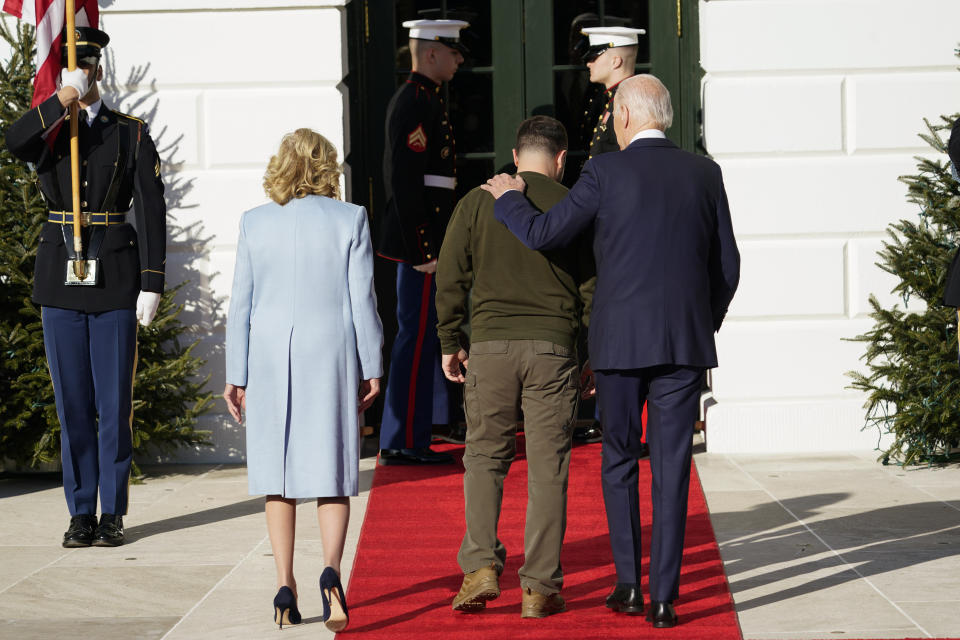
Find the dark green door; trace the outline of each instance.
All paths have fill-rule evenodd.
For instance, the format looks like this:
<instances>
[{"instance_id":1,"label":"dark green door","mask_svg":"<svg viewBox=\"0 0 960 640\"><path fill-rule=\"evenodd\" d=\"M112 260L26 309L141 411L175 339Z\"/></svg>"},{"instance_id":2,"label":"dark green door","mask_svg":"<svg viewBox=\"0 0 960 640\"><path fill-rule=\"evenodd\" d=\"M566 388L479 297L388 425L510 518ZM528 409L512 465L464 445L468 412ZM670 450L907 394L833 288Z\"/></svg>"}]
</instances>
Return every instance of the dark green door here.
<instances>
[{"instance_id":1,"label":"dark green door","mask_svg":"<svg viewBox=\"0 0 960 640\"><path fill-rule=\"evenodd\" d=\"M596 117L594 98L603 88L588 81L588 70L571 50L584 26L621 25L646 29L647 35L640 37L637 72L657 74L672 91L676 120L667 135L685 149L697 150L700 72L698 63L697 0L354 0L348 7L348 25L350 113L350 154L352 200L367 205L374 215L383 208L382 162L385 109L391 95L407 76L410 65L404 21L419 18L462 18L472 23L462 38L472 51L448 88L448 103L456 141L458 191L462 194L486 180L492 173L510 164L516 128L524 118L537 114L554 115L567 126L571 146L567 182L578 176Z\"/></svg>"},{"instance_id":2,"label":"dark green door","mask_svg":"<svg viewBox=\"0 0 960 640\"><path fill-rule=\"evenodd\" d=\"M462 195L501 169L513 166L511 153L518 124L531 115L551 115L565 123L571 145L564 183L572 184L579 174L597 115L593 110L601 105L594 99L604 88L588 82L589 72L572 50L584 26L619 25L646 29L647 35L640 37L637 73L653 73L663 80L673 96L675 120L667 135L685 149L697 150L700 70L698 63L697 0L353 0L347 7L349 122L348 163L351 201L366 206L371 215L372 232L377 238L380 214L385 206L382 173L385 111L391 96L409 73L410 62L404 21L421 18L466 19L472 26L461 35L471 52L448 88L448 104L455 137L458 195ZM375 273L388 354L395 329L394 265L378 259Z\"/></svg>"}]
</instances>

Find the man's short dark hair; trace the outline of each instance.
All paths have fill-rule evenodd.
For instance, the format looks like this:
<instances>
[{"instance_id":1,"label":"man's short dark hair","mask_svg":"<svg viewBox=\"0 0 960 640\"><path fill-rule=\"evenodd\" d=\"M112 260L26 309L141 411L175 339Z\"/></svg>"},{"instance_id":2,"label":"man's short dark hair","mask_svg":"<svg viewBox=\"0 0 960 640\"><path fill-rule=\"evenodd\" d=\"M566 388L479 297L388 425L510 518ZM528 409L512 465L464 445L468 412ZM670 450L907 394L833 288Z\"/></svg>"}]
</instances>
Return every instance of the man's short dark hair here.
<instances>
[{"instance_id":1,"label":"man's short dark hair","mask_svg":"<svg viewBox=\"0 0 960 640\"><path fill-rule=\"evenodd\" d=\"M563 124L558 120L548 116L538 115L527 119L521 123L517 131L516 150L518 155L525 150L541 150L553 156L568 148L568 139L566 130Z\"/></svg>"}]
</instances>

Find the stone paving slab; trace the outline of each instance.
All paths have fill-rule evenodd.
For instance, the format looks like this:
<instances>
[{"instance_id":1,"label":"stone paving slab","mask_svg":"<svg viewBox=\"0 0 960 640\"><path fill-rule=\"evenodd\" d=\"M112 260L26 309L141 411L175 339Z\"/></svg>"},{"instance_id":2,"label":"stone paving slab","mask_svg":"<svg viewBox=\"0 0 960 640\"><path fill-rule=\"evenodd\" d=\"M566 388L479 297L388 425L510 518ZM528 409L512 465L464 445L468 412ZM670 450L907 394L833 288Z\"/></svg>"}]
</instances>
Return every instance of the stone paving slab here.
<instances>
[{"instance_id":1,"label":"stone paving slab","mask_svg":"<svg viewBox=\"0 0 960 640\"><path fill-rule=\"evenodd\" d=\"M13 620L0 620L0 638L6 638L22 640L47 640L63 638L89 638L155 640L162 638L166 632L178 619L177 617L93 618L80 619L72 618L47 618L40 623L34 620L25 619Z\"/></svg>"},{"instance_id":2,"label":"stone paving slab","mask_svg":"<svg viewBox=\"0 0 960 640\"><path fill-rule=\"evenodd\" d=\"M878 464L874 455L856 454L753 456L699 454L697 464L744 635L748 639L960 637L960 611L952 600L960 597L960 509L954 498L960 495L960 466L906 469Z\"/></svg>"},{"instance_id":3,"label":"stone paving slab","mask_svg":"<svg viewBox=\"0 0 960 640\"><path fill-rule=\"evenodd\" d=\"M59 480L48 473L0 480L0 633L2 639L78 637L119 638L260 638L277 631L272 619L272 599L275 592L275 568L266 530L262 498L247 495L246 469L241 466L195 465L146 467L146 482L131 486L130 513L125 519L128 544L118 548L62 549L59 542L68 520ZM298 505L296 567L300 588L300 606L307 624L285 630L289 636L332 637L320 620L321 602L316 581L324 565L314 501L303 501ZM352 499L352 516L342 570L348 582L372 476L374 458L361 461L361 497Z\"/></svg>"},{"instance_id":4,"label":"stone paving slab","mask_svg":"<svg viewBox=\"0 0 960 640\"><path fill-rule=\"evenodd\" d=\"M731 456L700 453L696 459L745 639L960 637L960 467L903 469L879 464L871 452L817 456ZM58 542L68 520L58 477L49 474L1 479L0 489L0 639L79 637L175 639L264 638L276 633L272 618L275 571L263 513L263 498L248 496L244 466L167 465L149 468L146 483L132 486L130 515L125 519L130 543L117 549L62 549ZM321 603L316 581L322 569L322 549L313 501L298 504L296 567L304 625L284 629L284 638L332 638L320 619ZM361 460L361 497L354 498L343 569L348 582L374 469L374 458Z\"/></svg>"}]
</instances>

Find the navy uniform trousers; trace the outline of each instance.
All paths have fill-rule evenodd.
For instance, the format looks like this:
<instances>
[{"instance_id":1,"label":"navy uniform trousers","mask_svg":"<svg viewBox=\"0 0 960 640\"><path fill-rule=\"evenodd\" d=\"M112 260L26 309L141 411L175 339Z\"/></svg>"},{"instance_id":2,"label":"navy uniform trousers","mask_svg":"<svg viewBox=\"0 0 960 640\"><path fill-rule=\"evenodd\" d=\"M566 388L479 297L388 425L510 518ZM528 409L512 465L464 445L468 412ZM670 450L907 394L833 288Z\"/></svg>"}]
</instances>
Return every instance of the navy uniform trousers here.
<instances>
[{"instance_id":1,"label":"navy uniform trousers","mask_svg":"<svg viewBox=\"0 0 960 640\"><path fill-rule=\"evenodd\" d=\"M132 393L136 362L136 316L133 308L93 313L44 306L41 310L45 349L54 389L58 416L60 420L64 493L71 516L97 513L98 486L102 513L126 515L128 499L128 484L132 458Z\"/></svg>"},{"instance_id":2,"label":"navy uniform trousers","mask_svg":"<svg viewBox=\"0 0 960 640\"><path fill-rule=\"evenodd\" d=\"M669 602L677 599L683 550L689 488L693 427L698 415L699 400L704 368L671 365L628 370L596 370L596 383L604 428L602 450L602 485L612 551L618 583L640 584L642 556L638 482L639 478L638 453L643 431L641 417L645 400L648 412L647 435L651 464L653 513L649 578L650 599L655 601Z\"/></svg>"},{"instance_id":3,"label":"navy uniform trousers","mask_svg":"<svg viewBox=\"0 0 960 640\"><path fill-rule=\"evenodd\" d=\"M448 388L440 366L440 347L437 332L437 315L435 305L436 286L433 274L420 273L407 263L397 263L397 306L398 332L392 349L389 373L385 395L385 404L380 433L380 449L416 449L428 447L432 441L432 424L447 424L450 419Z\"/></svg>"}]
</instances>

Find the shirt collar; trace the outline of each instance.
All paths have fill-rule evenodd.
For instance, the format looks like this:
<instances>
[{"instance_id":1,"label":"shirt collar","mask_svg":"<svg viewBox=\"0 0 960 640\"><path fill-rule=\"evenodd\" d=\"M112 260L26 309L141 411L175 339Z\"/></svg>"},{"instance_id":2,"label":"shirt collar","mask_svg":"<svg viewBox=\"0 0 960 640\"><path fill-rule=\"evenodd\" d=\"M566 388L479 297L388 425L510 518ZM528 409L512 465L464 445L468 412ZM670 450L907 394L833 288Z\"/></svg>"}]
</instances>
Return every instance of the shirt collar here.
<instances>
[{"instance_id":1,"label":"shirt collar","mask_svg":"<svg viewBox=\"0 0 960 640\"><path fill-rule=\"evenodd\" d=\"M84 108L86 112L87 123L91 126L94 122L101 108L102 104L102 99L98 99L96 102Z\"/></svg>"},{"instance_id":2,"label":"shirt collar","mask_svg":"<svg viewBox=\"0 0 960 640\"><path fill-rule=\"evenodd\" d=\"M646 129L648 130L643 130L634 135L630 141L631 145L634 141L641 139L665 139L666 137L664 132L658 129Z\"/></svg>"}]
</instances>

